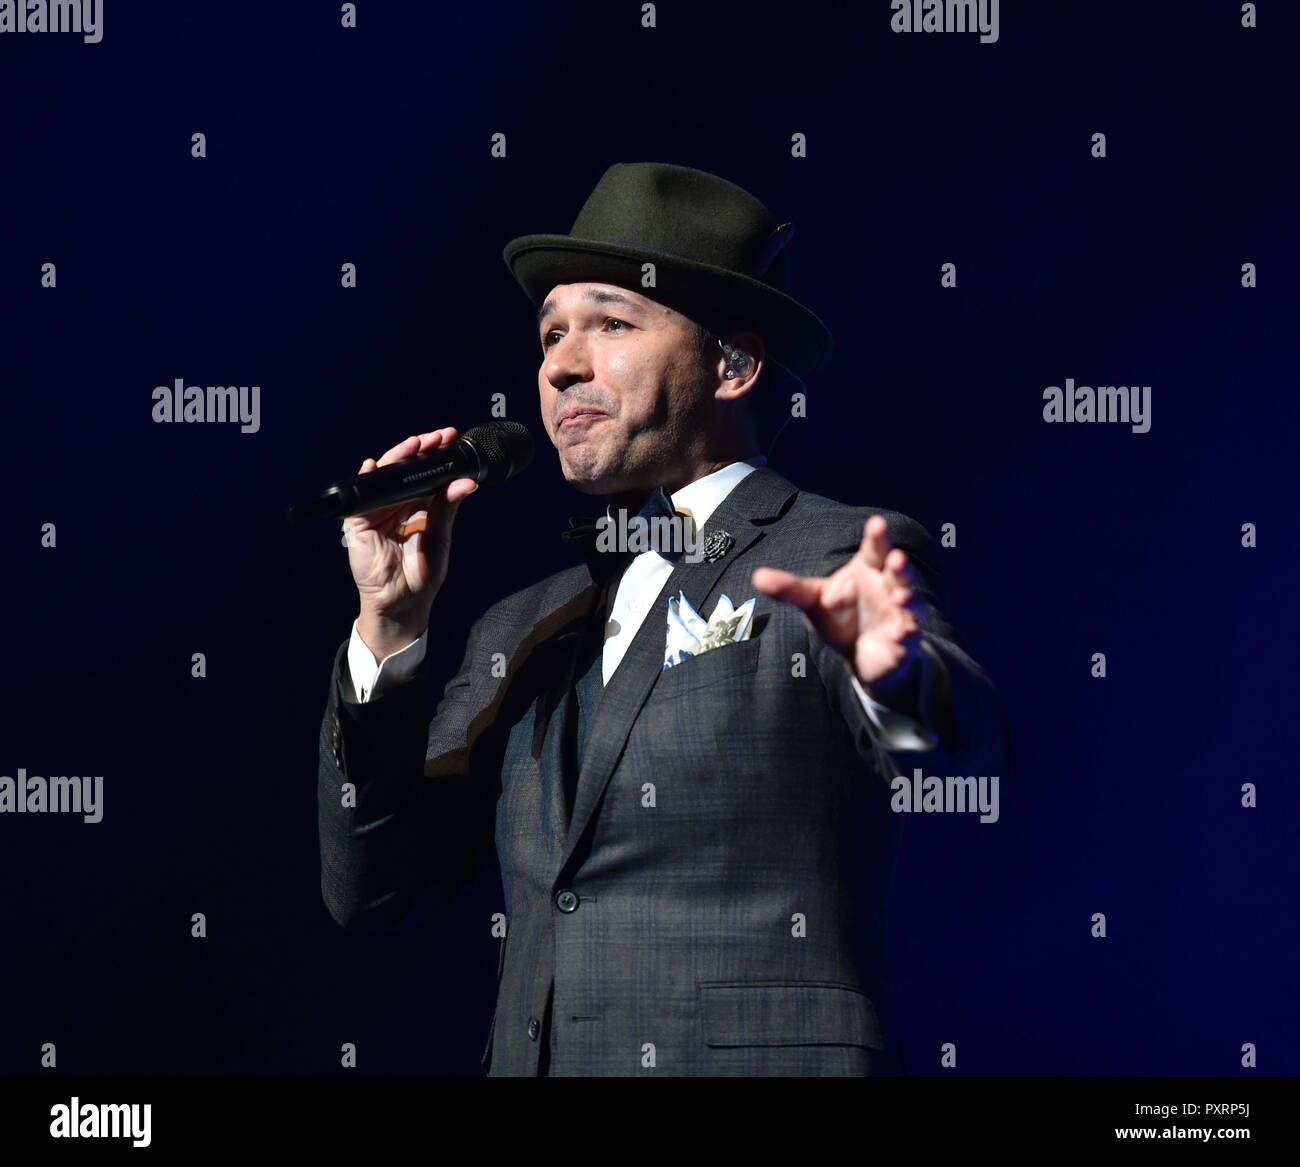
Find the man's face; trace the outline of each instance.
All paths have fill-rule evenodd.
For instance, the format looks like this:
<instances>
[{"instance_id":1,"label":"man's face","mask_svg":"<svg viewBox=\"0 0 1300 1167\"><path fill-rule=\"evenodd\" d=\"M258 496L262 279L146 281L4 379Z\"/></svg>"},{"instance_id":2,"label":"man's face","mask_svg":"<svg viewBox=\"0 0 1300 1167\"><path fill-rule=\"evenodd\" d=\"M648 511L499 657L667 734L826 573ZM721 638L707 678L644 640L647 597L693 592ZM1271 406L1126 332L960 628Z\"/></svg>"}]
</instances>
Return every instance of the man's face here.
<instances>
[{"instance_id":1,"label":"man's face","mask_svg":"<svg viewBox=\"0 0 1300 1167\"><path fill-rule=\"evenodd\" d=\"M693 333L685 316L627 288L606 283L586 282L554 286L539 312L538 331L542 354L538 378L543 422L558 452L566 479L583 492L612 496L637 493L686 480L703 442L707 420L709 374L698 353Z\"/></svg>"}]
</instances>

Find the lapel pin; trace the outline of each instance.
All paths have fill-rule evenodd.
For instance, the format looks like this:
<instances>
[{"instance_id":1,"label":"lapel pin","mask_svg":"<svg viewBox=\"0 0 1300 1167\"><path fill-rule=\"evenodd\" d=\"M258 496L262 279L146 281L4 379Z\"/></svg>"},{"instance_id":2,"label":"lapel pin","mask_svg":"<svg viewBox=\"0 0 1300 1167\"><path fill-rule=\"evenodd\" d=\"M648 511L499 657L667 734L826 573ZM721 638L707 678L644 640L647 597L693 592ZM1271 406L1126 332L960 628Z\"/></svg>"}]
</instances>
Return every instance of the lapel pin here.
<instances>
[{"instance_id":1,"label":"lapel pin","mask_svg":"<svg viewBox=\"0 0 1300 1167\"><path fill-rule=\"evenodd\" d=\"M708 534L703 540L702 553L703 561L709 563L715 562L726 554L734 544L734 540L730 533L724 530L718 530Z\"/></svg>"}]
</instances>

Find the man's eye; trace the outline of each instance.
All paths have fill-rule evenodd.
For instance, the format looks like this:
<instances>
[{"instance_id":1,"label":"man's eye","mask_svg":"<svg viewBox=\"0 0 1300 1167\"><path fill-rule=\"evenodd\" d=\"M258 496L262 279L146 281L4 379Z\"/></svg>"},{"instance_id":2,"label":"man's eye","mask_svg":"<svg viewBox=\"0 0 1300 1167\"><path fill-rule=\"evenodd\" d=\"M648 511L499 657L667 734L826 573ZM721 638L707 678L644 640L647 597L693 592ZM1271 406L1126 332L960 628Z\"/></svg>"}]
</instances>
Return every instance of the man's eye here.
<instances>
[{"instance_id":1,"label":"man's eye","mask_svg":"<svg viewBox=\"0 0 1300 1167\"><path fill-rule=\"evenodd\" d=\"M554 343L552 338L562 334L557 330L552 330L543 334L541 340L541 344L544 350L549 348ZM628 323L617 318L607 318L606 323L607 326L616 326L616 330L621 330L629 327Z\"/></svg>"}]
</instances>

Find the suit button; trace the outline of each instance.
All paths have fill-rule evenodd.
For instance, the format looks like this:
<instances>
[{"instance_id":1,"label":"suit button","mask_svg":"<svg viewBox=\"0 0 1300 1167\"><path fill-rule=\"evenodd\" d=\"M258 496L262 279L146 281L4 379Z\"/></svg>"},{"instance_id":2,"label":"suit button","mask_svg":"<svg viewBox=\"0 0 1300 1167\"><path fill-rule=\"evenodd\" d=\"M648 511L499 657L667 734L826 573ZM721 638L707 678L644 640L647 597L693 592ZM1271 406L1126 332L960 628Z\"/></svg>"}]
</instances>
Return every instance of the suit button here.
<instances>
[{"instance_id":1,"label":"suit button","mask_svg":"<svg viewBox=\"0 0 1300 1167\"><path fill-rule=\"evenodd\" d=\"M574 892L566 889L558 893L555 900L556 905L560 911L567 913L571 913L577 910L578 904L578 898Z\"/></svg>"},{"instance_id":2,"label":"suit button","mask_svg":"<svg viewBox=\"0 0 1300 1167\"><path fill-rule=\"evenodd\" d=\"M528 1038L534 1042L538 1039L540 1031L540 1024L539 1020L535 1018L531 1018L528 1023L527 1028Z\"/></svg>"}]
</instances>

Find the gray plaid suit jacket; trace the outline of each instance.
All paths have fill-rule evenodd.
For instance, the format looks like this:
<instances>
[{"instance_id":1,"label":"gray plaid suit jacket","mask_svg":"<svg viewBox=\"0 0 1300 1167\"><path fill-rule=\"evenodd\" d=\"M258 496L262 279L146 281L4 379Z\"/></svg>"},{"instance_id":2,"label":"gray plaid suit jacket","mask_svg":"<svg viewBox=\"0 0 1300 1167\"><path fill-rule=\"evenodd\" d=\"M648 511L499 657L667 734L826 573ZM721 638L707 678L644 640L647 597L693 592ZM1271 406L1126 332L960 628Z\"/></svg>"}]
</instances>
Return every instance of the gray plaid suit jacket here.
<instances>
[{"instance_id":1,"label":"gray plaid suit jacket","mask_svg":"<svg viewBox=\"0 0 1300 1167\"><path fill-rule=\"evenodd\" d=\"M426 895L445 900L474 875L479 854L494 844L502 876L508 930L500 949L498 1002L482 1064L493 1075L860 1075L893 1071L896 1046L882 950L883 910L895 842L888 780L920 763L929 774L1005 774L1010 738L999 700L985 675L957 644L938 607L938 551L919 523L893 511L844 505L803 491L764 466L741 481L712 515L703 533L726 529L735 545L716 563L679 563L596 703L584 698L575 805L569 814L553 717L593 588L586 563L563 571L493 605L471 629L463 662L427 725L427 668L365 705L345 699L346 643L337 654L321 731L318 795L322 893L330 914L343 926L393 923ZM705 616L724 592L737 604L755 594L749 575L763 564L820 577L852 556L871 513L884 514L893 543L908 554L930 608L922 622L923 648L939 665L911 712L940 735L939 748L915 754L886 752L852 687L849 663L791 607L758 594L752 637L662 669L667 598L681 592ZM355 806L343 806L344 782L355 784ZM584 685L600 684L598 658Z\"/></svg>"}]
</instances>

